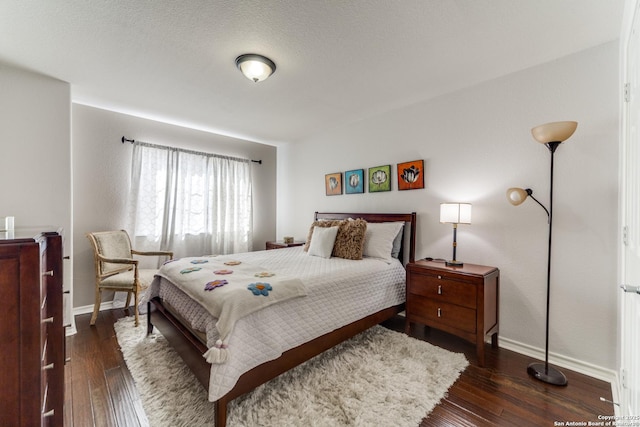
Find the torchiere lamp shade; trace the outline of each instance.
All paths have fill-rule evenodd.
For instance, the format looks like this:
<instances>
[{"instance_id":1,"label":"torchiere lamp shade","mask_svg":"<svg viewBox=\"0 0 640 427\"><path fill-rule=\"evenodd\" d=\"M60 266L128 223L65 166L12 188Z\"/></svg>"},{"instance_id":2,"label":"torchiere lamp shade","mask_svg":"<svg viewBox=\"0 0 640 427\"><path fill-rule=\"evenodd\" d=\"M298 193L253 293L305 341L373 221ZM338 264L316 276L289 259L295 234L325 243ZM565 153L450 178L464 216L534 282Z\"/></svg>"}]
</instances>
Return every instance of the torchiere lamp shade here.
<instances>
[{"instance_id":1,"label":"torchiere lamp shade","mask_svg":"<svg viewBox=\"0 0 640 427\"><path fill-rule=\"evenodd\" d=\"M576 129L578 123L575 121L562 121L558 122L552 122L537 126L531 129L531 133L535 140L543 144L546 144L552 142L563 142L572 136Z\"/></svg>"}]
</instances>

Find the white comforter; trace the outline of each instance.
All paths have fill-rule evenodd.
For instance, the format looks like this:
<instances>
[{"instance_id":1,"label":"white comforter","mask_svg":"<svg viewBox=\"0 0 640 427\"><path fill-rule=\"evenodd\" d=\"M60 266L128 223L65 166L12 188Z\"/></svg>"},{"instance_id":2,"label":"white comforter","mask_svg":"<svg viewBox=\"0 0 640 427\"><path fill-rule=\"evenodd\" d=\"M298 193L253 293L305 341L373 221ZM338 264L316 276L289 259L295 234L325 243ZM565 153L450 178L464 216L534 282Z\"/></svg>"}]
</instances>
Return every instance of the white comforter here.
<instances>
[{"instance_id":1,"label":"white comforter","mask_svg":"<svg viewBox=\"0 0 640 427\"><path fill-rule=\"evenodd\" d=\"M290 248L221 256L216 258L237 260L261 266L266 270L285 273L302 280L307 292L307 296L279 303L238 320L229 342L230 357L226 363L212 365L208 395L209 401L215 401L230 391L243 373L267 361L277 358L284 352L326 333L388 307L405 302L405 271L400 262L394 259L391 264L375 258L367 258L357 261L338 258L327 259L310 256L299 247ZM217 319L213 318L196 302L188 297L165 279L156 277L143 301L158 296L166 300L188 320L193 328L207 333L207 346L212 346L219 337L215 327Z\"/></svg>"}]
</instances>

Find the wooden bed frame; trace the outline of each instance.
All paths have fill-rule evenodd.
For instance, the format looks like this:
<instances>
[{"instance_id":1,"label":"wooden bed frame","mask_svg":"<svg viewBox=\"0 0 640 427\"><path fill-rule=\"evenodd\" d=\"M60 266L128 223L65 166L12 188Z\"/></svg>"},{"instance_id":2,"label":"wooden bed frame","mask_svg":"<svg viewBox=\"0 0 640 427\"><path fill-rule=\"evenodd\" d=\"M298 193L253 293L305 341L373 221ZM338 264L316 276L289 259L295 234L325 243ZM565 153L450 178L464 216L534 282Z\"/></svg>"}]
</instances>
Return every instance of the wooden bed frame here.
<instances>
[{"instance_id":1,"label":"wooden bed frame","mask_svg":"<svg viewBox=\"0 0 640 427\"><path fill-rule=\"evenodd\" d=\"M215 427L222 427L226 425L227 405L230 401L250 391L285 372L344 341L395 315L404 309L404 303L380 311L321 336L283 353L279 358L264 363L242 374L233 389L213 403L215 410ZM183 359L207 391L211 366L202 355L209 349L182 324L178 319L165 309L160 299L156 297L148 303L148 334L156 326ZM409 224L409 229L405 228L399 259L404 262L405 247L409 246L408 262L415 261L415 239L416 213L403 214L327 213L315 212L315 219L333 219L362 218L369 222L404 222ZM409 238L408 246L404 243L407 234Z\"/></svg>"}]
</instances>

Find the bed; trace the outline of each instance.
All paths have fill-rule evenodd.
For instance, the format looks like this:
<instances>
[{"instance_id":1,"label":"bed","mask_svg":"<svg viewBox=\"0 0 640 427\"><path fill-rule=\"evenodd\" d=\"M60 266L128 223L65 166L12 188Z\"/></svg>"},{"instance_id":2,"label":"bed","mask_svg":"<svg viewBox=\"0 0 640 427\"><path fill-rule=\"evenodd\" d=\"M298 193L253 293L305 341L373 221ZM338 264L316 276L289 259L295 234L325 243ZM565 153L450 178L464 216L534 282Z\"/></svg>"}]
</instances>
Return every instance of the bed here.
<instances>
[{"instance_id":1,"label":"bed","mask_svg":"<svg viewBox=\"0 0 640 427\"><path fill-rule=\"evenodd\" d=\"M217 262L240 261L246 265L274 266L290 269L305 282L307 295L278 303L239 319L233 328L233 332L223 346L216 331L216 320L188 295L188 291L176 287L168 275L156 277L146 297L148 301L148 333L157 327L206 389L215 409L215 426L222 427L226 425L227 403L330 348L395 315L404 309L404 263L414 261L416 213L400 214L321 213L315 212L314 225L324 221L360 219L370 223L404 223L398 237L397 259L387 260L365 257L360 262L333 257L329 260L311 256L301 247L228 255L212 258ZM217 351L214 347L226 348L229 343L231 359L210 363L202 356ZM330 294L342 303L338 304L328 298ZM380 286L366 287L376 281L381 282ZM196 259L192 262L208 262Z\"/></svg>"}]
</instances>

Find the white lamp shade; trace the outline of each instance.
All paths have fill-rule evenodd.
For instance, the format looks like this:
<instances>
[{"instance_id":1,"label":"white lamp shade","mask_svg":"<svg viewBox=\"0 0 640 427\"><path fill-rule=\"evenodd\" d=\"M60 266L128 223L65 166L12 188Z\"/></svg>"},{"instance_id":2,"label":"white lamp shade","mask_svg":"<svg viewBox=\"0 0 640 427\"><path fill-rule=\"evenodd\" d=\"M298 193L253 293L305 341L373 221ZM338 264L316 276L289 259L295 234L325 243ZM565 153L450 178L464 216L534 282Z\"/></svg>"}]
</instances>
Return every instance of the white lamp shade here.
<instances>
[{"instance_id":1,"label":"white lamp shade","mask_svg":"<svg viewBox=\"0 0 640 427\"><path fill-rule=\"evenodd\" d=\"M443 223L466 224L471 224L471 204L467 203L441 203L440 206L440 222Z\"/></svg>"},{"instance_id":2,"label":"white lamp shade","mask_svg":"<svg viewBox=\"0 0 640 427\"><path fill-rule=\"evenodd\" d=\"M245 77L255 82L259 82L268 78L276 69L275 63L269 59L263 56L255 54L247 54L239 56L236 60L236 64Z\"/></svg>"},{"instance_id":3,"label":"white lamp shade","mask_svg":"<svg viewBox=\"0 0 640 427\"><path fill-rule=\"evenodd\" d=\"M531 131L534 138L539 142L545 144L552 142L563 142L572 136L577 127L577 122L573 121L562 121L558 122L554 122L548 123L534 127Z\"/></svg>"}]
</instances>

